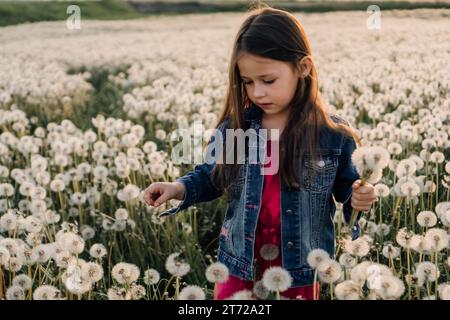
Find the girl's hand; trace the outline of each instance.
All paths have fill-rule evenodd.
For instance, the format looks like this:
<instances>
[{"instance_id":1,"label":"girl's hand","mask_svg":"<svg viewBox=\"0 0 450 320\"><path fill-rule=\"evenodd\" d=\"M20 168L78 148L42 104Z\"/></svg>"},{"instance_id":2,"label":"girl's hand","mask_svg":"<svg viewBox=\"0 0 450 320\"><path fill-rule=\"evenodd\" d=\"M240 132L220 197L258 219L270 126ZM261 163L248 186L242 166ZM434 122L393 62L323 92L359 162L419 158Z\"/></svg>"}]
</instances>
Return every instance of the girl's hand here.
<instances>
[{"instance_id":1,"label":"girl's hand","mask_svg":"<svg viewBox=\"0 0 450 320\"><path fill-rule=\"evenodd\" d=\"M372 205L376 198L374 191L374 186L369 183L365 183L364 186L361 186L361 180L359 179L352 184L352 190L353 188L352 195L351 204L354 209L360 211L369 211Z\"/></svg>"},{"instance_id":2,"label":"girl's hand","mask_svg":"<svg viewBox=\"0 0 450 320\"><path fill-rule=\"evenodd\" d=\"M152 183L144 192L144 200L147 205L157 207L167 201L171 199L183 200L185 193L185 188L183 183L179 182L158 182L156 183Z\"/></svg>"}]
</instances>

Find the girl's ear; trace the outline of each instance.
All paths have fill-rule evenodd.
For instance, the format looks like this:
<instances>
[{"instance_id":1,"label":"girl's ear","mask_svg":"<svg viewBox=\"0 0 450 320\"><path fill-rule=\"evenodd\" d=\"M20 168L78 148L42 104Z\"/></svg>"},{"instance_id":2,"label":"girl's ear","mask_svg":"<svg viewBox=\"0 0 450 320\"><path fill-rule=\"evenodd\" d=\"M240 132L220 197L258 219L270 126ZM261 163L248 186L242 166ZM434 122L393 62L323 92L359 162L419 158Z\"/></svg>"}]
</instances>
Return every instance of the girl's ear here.
<instances>
[{"instance_id":1,"label":"girl's ear","mask_svg":"<svg viewBox=\"0 0 450 320\"><path fill-rule=\"evenodd\" d=\"M312 67L312 61L310 57L308 56L304 56L303 58L298 61L297 67L298 75L300 78L304 78L306 77L310 74Z\"/></svg>"}]
</instances>

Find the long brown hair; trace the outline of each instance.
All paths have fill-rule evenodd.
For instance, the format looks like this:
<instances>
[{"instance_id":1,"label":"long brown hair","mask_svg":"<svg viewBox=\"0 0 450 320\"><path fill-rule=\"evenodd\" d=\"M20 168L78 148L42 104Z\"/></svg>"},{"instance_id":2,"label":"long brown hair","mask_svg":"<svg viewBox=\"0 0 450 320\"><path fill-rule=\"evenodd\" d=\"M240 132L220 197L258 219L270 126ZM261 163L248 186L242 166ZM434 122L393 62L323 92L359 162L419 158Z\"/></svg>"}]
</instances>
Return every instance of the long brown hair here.
<instances>
[{"instance_id":1,"label":"long brown hair","mask_svg":"<svg viewBox=\"0 0 450 320\"><path fill-rule=\"evenodd\" d=\"M230 119L231 129L244 129L244 111L251 103L246 93L238 68L237 61L242 54L246 53L276 60L288 62L294 69L302 58L309 56L312 60L312 51L305 32L299 20L293 15L285 11L263 5L252 10L241 26L235 38L228 71L229 82L223 110L218 121L218 126L225 120ZM298 189L300 185L297 166L301 164L303 152L307 151L314 158L315 151L319 143L320 127L325 126L334 131L340 132L354 138L359 145L360 140L352 128L342 123L335 123L331 118L320 98L318 87L318 75L314 63L308 77L299 79L295 94L289 105L290 111L289 119L280 137L280 175L283 187ZM228 187L236 175L239 165L216 164L212 172L212 178L216 186L220 189L224 189ZM227 173L231 168L231 176Z\"/></svg>"}]
</instances>

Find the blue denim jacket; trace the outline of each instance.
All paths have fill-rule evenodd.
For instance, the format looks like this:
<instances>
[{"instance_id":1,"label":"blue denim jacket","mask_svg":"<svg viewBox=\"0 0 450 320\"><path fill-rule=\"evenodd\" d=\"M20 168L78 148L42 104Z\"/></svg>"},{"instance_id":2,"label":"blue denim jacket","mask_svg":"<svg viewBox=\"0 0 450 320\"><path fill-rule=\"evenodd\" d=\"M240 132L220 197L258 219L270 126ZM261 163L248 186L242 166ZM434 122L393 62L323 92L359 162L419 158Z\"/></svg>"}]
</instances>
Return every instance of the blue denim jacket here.
<instances>
[{"instance_id":1,"label":"blue denim jacket","mask_svg":"<svg viewBox=\"0 0 450 320\"><path fill-rule=\"evenodd\" d=\"M334 200L343 203L344 220L349 223L352 211L351 205L352 183L360 177L350 159L356 144L354 140L342 134L333 132L326 127L320 133L320 146L317 152L321 157L321 166L316 166L320 171L311 179L311 172L316 164L312 163L310 155L304 155L303 166L300 170L305 180L305 185L298 190L281 191L281 247L282 265L291 275L293 279L292 287L308 285L313 283L314 270L307 264L307 256L312 249L321 248L328 252L333 258L335 249L335 229L333 220L336 208ZM231 274L246 280L254 280L254 248L255 234L261 202L264 178L260 171L262 163L251 164L246 161L240 170L237 178L229 188L226 212L219 238L218 260L227 266ZM210 176L214 163L209 162L195 166L194 170L175 180L184 184L186 189L185 197L179 205L164 212L160 216L170 216L196 203L214 200L224 193L215 188ZM262 109L252 104L245 112L245 119L247 126L259 132L261 128ZM225 129L230 128L230 121L226 119L218 128L225 138ZM355 223L352 232L353 239L357 238L360 232L358 223ZM337 115L331 115L333 121L349 124ZM212 146L215 140L213 136L207 148Z\"/></svg>"}]
</instances>

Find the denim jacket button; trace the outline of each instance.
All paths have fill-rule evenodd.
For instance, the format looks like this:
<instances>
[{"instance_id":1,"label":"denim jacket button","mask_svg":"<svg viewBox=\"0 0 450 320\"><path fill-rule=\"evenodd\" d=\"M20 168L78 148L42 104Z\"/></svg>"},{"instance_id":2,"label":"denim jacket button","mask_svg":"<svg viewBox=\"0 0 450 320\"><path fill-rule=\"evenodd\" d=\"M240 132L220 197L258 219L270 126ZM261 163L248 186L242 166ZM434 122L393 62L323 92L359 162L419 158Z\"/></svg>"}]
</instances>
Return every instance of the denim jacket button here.
<instances>
[{"instance_id":1,"label":"denim jacket button","mask_svg":"<svg viewBox=\"0 0 450 320\"><path fill-rule=\"evenodd\" d=\"M322 160L321 159L318 163L318 166L321 168L325 166L325 162Z\"/></svg>"},{"instance_id":2,"label":"denim jacket button","mask_svg":"<svg viewBox=\"0 0 450 320\"><path fill-rule=\"evenodd\" d=\"M286 212L288 215L292 214L292 210L291 209L287 209Z\"/></svg>"},{"instance_id":3,"label":"denim jacket button","mask_svg":"<svg viewBox=\"0 0 450 320\"><path fill-rule=\"evenodd\" d=\"M292 248L294 244L292 242L288 242L287 245L288 248Z\"/></svg>"}]
</instances>

